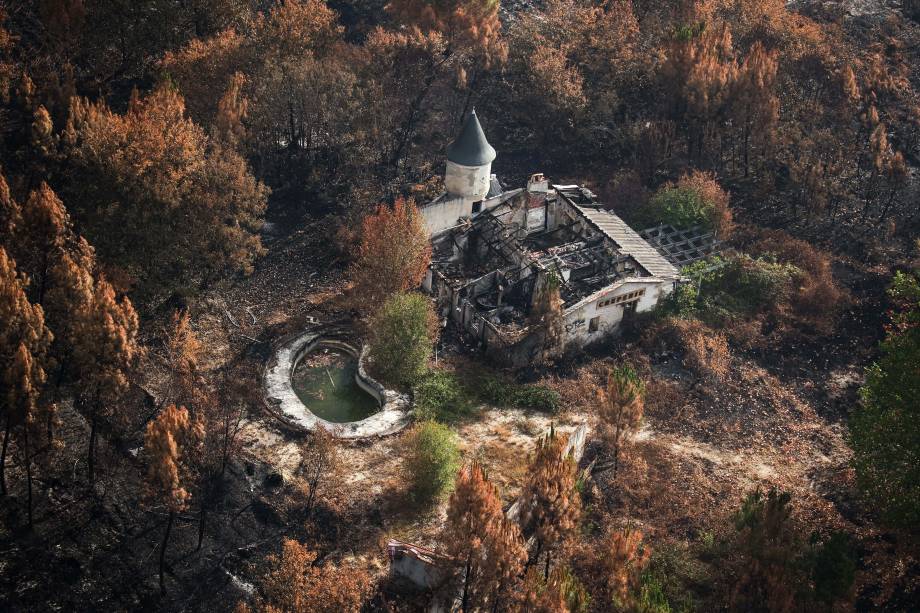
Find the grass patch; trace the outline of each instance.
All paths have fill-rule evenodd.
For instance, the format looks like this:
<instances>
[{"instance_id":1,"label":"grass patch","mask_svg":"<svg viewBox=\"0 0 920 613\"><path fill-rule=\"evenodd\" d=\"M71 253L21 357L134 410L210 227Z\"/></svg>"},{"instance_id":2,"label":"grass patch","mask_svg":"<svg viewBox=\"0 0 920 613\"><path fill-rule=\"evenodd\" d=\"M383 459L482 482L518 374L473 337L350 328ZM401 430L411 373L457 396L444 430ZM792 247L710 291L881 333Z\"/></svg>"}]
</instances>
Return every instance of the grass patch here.
<instances>
[{"instance_id":1,"label":"grass patch","mask_svg":"<svg viewBox=\"0 0 920 613\"><path fill-rule=\"evenodd\" d=\"M444 370L431 370L421 378L414 388L416 418L420 420L432 420L442 423L454 423L476 415L483 403L498 407L514 407L552 413L559 411L562 396L556 391L543 385L519 384L496 374L480 374L464 379L455 372Z\"/></svg>"},{"instance_id":2,"label":"grass patch","mask_svg":"<svg viewBox=\"0 0 920 613\"><path fill-rule=\"evenodd\" d=\"M475 414L478 408L467 388L461 382L455 373L450 371L433 370L424 375L414 388L415 402L415 414L417 420L432 420L442 423L454 423Z\"/></svg>"},{"instance_id":3,"label":"grass patch","mask_svg":"<svg viewBox=\"0 0 920 613\"><path fill-rule=\"evenodd\" d=\"M754 258L744 255L727 258L714 256L683 268L681 273L693 281L680 287L672 293L662 310L664 315L675 315L682 318L696 317L711 325L719 327L740 317L749 317L772 310L789 301L795 280L801 277L802 271L794 265L776 262L766 258ZM719 268L707 270L715 265Z\"/></svg>"},{"instance_id":4,"label":"grass patch","mask_svg":"<svg viewBox=\"0 0 920 613\"><path fill-rule=\"evenodd\" d=\"M481 399L495 406L504 407L512 406L520 408L537 410L543 412L553 413L558 412L562 398L558 392L546 386L529 384L519 384L497 375L485 375L479 379L477 387Z\"/></svg>"}]
</instances>

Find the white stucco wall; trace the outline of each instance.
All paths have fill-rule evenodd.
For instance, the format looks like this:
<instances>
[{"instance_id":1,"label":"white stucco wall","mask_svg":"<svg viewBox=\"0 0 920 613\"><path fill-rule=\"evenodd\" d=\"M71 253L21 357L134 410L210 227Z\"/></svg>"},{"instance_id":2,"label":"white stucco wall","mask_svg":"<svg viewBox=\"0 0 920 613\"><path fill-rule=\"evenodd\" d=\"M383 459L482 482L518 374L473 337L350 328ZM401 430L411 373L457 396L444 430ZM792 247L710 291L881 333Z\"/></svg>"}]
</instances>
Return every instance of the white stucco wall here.
<instances>
[{"instance_id":1,"label":"white stucco wall","mask_svg":"<svg viewBox=\"0 0 920 613\"><path fill-rule=\"evenodd\" d=\"M440 198L419 208L429 233L433 235L457 225L460 217L469 217L472 213L472 200L467 198L454 196L446 194Z\"/></svg>"},{"instance_id":2,"label":"white stucco wall","mask_svg":"<svg viewBox=\"0 0 920 613\"><path fill-rule=\"evenodd\" d=\"M645 312L653 309L661 299L665 298L672 291L672 283L656 279L629 279L620 284L601 291L585 299L566 312L566 343L579 343L586 344L598 340L604 336L616 332L624 315L624 305L616 304L598 307L601 302L639 290L644 289L644 294L640 297L635 312ZM590 320L599 316L598 330L590 332Z\"/></svg>"},{"instance_id":3,"label":"white stucco wall","mask_svg":"<svg viewBox=\"0 0 920 613\"><path fill-rule=\"evenodd\" d=\"M491 163L480 166L464 166L448 160L446 163L445 186L449 195L454 196L462 196L468 198L472 201L484 199L490 188Z\"/></svg>"}]
</instances>

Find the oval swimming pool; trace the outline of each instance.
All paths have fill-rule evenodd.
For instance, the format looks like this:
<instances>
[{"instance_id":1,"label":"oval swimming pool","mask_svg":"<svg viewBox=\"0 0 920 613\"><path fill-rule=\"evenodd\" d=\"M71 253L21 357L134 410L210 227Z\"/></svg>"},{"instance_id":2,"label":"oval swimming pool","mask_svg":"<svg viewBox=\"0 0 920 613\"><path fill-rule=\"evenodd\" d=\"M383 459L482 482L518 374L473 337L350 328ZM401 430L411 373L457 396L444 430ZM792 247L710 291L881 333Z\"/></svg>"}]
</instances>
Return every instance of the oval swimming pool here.
<instances>
[{"instance_id":1,"label":"oval swimming pool","mask_svg":"<svg viewBox=\"0 0 920 613\"><path fill-rule=\"evenodd\" d=\"M380 409L379 402L358 385L355 378L358 371L358 359L348 353L337 348L320 345L303 356L297 363L291 376L293 392L314 415L329 422L342 423L358 421L366 418Z\"/></svg>"}]
</instances>

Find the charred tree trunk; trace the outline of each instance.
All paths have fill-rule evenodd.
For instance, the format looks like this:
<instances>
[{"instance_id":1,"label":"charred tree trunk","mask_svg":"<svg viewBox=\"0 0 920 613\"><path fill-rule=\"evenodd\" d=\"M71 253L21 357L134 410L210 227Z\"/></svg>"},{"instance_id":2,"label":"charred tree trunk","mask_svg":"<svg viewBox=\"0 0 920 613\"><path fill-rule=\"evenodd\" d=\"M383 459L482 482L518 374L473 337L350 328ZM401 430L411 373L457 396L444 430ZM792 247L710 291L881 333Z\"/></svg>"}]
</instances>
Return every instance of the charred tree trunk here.
<instances>
[{"instance_id":1,"label":"charred tree trunk","mask_svg":"<svg viewBox=\"0 0 920 613\"><path fill-rule=\"evenodd\" d=\"M207 508L203 500L201 507L199 519L199 525L198 538L197 542L196 551L200 551L202 546L205 529L207 513Z\"/></svg>"},{"instance_id":2,"label":"charred tree trunk","mask_svg":"<svg viewBox=\"0 0 920 613\"><path fill-rule=\"evenodd\" d=\"M468 608L469 586L472 562L472 552L468 556L465 567L463 590L461 606L461 610L463 613L467 613Z\"/></svg>"},{"instance_id":3,"label":"charred tree trunk","mask_svg":"<svg viewBox=\"0 0 920 613\"><path fill-rule=\"evenodd\" d=\"M56 373L54 386L52 392L52 402L56 402L66 373L66 368L67 358L66 351L62 350L58 356L59 365ZM47 417L46 429L49 446L53 442L54 436L53 412L49 411Z\"/></svg>"},{"instance_id":4,"label":"charred tree trunk","mask_svg":"<svg viewBox=\"0 0 920 613\"><path fill-rule=\"evenodd\" d=\"M24 444L24 458L27 476L27 507L28 527L30 531L33 527L32 480L30 449L28 423L23 426Z\"/></svg>"},{"instance_id":5,"label":"charred tree trunk","mask_svg":"<svg viewBox=\"0 0 920 613\"><path fill-rule=\"evenodd\" d=\"M174 511L170 511L167 522L166 528L160 550L159 561L159 582L161 593L165 593L164 573L165 565L165 559L166 549L175 515Z\"/></svg>"},{"instance_id":6,"label":"charred tree trunk","mask_svg":"<svg viewBox=\"0 0 920 613\"><path fill-rule=\"evenodd\" d=\"M88 454L88 478L91 486L94 484L95 474L94 468L95 451L95 447L97 432L97 419L96 421L95 410L91 419L91 427L89 439Z\"/></svg>"},{"instance_id":7,"label":"charred tree trunk","mask_svg":"<svg viewBox=\"0 0 920 613\"><path fill-rule=\"evenodd\" d=\"M0 495L4 496L7 494L7 490L5 478L5 463L8 446L10 430L10 419L7 415L2 445L2 452L0 452Z\"/></svg>"}]
</instances>

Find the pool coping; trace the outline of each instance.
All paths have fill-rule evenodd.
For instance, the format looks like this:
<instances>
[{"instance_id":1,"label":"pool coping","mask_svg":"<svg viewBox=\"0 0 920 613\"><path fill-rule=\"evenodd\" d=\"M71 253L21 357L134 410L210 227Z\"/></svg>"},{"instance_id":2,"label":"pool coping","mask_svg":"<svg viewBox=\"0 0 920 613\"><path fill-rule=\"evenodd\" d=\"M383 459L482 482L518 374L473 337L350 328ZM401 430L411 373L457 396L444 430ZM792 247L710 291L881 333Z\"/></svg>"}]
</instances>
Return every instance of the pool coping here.
<instances>
[{"instance_id":1,"label":"pool coping","mask_svg":"<svg viewBox=\"0 0 920 613\"><path fill-rule=\"evenodd\" d=\"M359 351L350 344L325 336L321 330L302 332L301 334L282 340L274 351L265 369L263 377L266 404L276 417L291 427L311 431L320 426L340 438L353 439L391 434L403 429L411 422L411 403L408 396L386 388L367 374L365 367L367 352L366 345ZM377 400L381 407L379 411L362 420L342 423L329 422L313 414L294 392L291 379L294 368L303 356L320 345L330 346L345 351L358 358L358 370L355 376L355 383Z\"/></svg>"}]
</instances>

